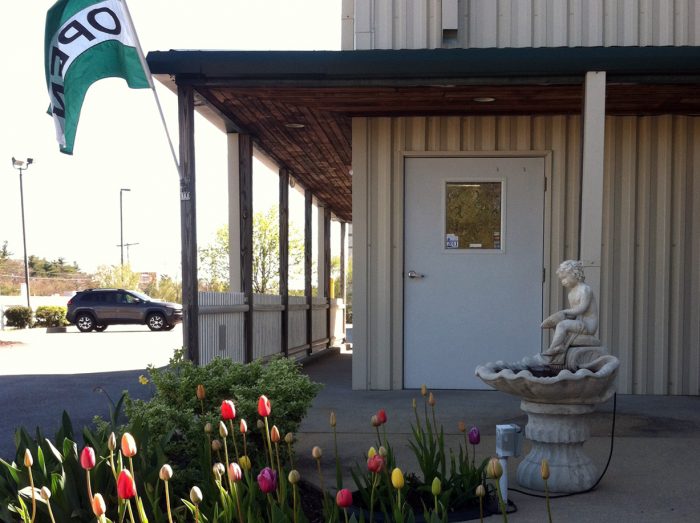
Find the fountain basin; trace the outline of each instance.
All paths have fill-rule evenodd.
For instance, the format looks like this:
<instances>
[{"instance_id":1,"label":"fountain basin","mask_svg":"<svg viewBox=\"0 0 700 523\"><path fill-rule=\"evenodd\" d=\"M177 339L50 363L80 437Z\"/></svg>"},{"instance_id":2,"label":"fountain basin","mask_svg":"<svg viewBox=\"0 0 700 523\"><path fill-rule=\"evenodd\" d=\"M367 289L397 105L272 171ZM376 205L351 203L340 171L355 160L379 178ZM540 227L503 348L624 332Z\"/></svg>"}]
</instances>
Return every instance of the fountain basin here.
<instances>
[{"instance_id":1,"label":"fountain basin","mask_svg":"<svg viewBox=\"0 0 700 523\"><path fill-rule=\"evenodd\" d=\"M532 369L540 369L545 364L539 356L529 357L515 364L506 363L502 361L487 363L476 368L476 375L493 388L519 397L524 400L537 403L578 404L593 405L607 401L614 393L614 385L620 361L615 357L605 353L603 347L572 347L568 353L566 367L554 376L535 376Z\"/></svg>"},{"instance_id":2,"label":"fountain basin","mask_svg":"<svg viewBox=\"0 0 700 523\"><path fill-rule=\"evenodd\" d=\"M524 433L532 443L531 451L518 466L517 477L519 485L532 490L545 491L544 482L541 477L540 468L543 458L548 461L551 473L547 486L551 492L568 493L585 491L595 485L599 475L595 466L582 447L590 434L588 415L594 411L597 404L607 401L614 393L619 361L616 357L609 355L604 346L591 347L571 347L567 354L565 368L550 376L544 375L549 368L540 356L528 357L515 364L509 364L502 361L489 363L477 367L476 375L486 383L496 389L521 398L521 409L528 414L528 422Z\"/></svg>"}]
</instances>

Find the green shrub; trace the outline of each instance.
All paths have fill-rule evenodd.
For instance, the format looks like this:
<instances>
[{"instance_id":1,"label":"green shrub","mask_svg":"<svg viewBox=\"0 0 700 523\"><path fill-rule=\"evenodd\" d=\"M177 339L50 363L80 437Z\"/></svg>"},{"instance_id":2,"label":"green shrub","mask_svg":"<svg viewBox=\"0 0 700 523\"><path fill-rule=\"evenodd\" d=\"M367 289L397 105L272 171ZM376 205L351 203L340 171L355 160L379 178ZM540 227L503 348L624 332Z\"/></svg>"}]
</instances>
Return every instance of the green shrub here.
<instances>
[{"instance_id":1,"label":"green shrub","mask_svg":"<svg viewBox=\"0 0 700 523\"><path fill-rule=\"evenodd\" d=\"M36 308L35 317L35 327L60 327L68 324L66 317L66 307L62 306L40 306Z\"/></svg>"},{"instance_id":2,"label":"green shrub","mask_svg":"<svg viewBox=\"0 0 700 523\"><path fill-rule=\"evenodd\" d=\"M7 325L11 327L26 328L32 325L32 318L33 314L31 308L24 306L12 306L6 310L4 314L7 320Z\"/></svg>"},{"instance_id":3,"label":"green shrub","mask_svg":"<svg viewBox=\"0 0 700 523\"><path fill-rule=\"evenodd\" d=\"M221 402L226 399L234 400L237 412L236 425L241 418L246 419L251 430L248 439L249 447L261 447L261 431L255 429L257 415L257 402L260 395L265 395L272 401L272 413L269 420L270 425L275 424L282 434L296 431L321 386L302 373L298 363L284 358L273 359L266 363L260 361L244 364L218 358L205 366L199 367L184 359L182 352L178 351L168 367L161 369L149 368L150 381L155 387L154 397L148 401L126 399L125 410L129 420L126 429L134 433L146 434L149 440L147 446L153 452L162 452L177 473L173 479L175 490L198 484L211 473L209 465L202 471L201 458L204 426L209 421L216 428L219 422ZM198 384L205 385L206 397L202 403L195 397ZM249 448L250 459L261 458L265 455Z\"/></svg>"}]
</instances>

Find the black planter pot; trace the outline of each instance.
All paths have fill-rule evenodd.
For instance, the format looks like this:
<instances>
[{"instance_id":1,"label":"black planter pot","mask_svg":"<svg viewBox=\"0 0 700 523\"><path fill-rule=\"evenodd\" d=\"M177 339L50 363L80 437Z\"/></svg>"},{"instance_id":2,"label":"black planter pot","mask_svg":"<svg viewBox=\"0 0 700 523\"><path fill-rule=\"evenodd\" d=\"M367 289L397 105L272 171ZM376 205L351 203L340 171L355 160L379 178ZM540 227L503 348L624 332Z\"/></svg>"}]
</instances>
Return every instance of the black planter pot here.
<instances>
[{"instance_id":1,"label":"black planter pot","mask_svg":"<svg viewBox=\"0 0 700 523\"><path fill-rule=\"evenodd\" d=\"M479 520L480 516L480 510L478 505L475 505L462 508L448 513L448 522L458 522L474 520ZM500 514L500 510L497 502L493 497L485 500L483 508L483 516L485 518L494 514ZM363 513L365 521L369 521L369 510L353 506L348 509L349 514L353 514L359 517ZM393 521L392 518L386 519L382 512L374 511L373 521L377 523L389 523ZM427 523L421 512L415 510L415 523ZM517 510L513 503L509 500L507 509L507 513L511 513Z\"/></svg>"}]
</instances>

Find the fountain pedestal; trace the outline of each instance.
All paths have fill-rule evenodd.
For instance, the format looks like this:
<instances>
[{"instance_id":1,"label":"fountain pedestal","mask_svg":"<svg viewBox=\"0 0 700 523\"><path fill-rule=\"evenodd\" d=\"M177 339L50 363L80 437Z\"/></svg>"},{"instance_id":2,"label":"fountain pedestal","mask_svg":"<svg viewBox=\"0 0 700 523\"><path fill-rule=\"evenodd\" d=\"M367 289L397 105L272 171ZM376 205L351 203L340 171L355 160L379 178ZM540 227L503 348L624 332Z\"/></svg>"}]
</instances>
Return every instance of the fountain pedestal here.
<instances>
[{"instance_id":1,"label":"fountain pedestal","mask_svg":"<svg viewBox=\"0 0 700 523\"><path fill-rule=\"evenodd\" d=\"M541 465L543 458L549 462L550 476L547 485L550 492L567 493L584 491L592 487L596 482L598 474L595 466L583 449L583 445L590 435L588 415L594 411L596 405L540 403L523 400L520 408L528 414L528 422L525 431L526 437L532 441L532 449L517 468L517 480L520 485L531 490L544 491L544 482L541 476Z\"/></svg>"}]
</instances>

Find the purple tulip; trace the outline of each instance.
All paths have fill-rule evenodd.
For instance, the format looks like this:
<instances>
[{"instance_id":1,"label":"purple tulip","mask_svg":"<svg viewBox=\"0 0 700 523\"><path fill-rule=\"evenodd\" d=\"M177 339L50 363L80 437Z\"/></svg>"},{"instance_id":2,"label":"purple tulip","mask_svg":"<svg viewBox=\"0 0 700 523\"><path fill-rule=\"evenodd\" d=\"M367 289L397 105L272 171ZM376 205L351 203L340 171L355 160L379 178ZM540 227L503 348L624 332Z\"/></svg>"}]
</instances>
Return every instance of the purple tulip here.
<instances>
[{"instance_id":1,"label":"purple tulip","mask_svg":"<svg viewBox=\"0 0 700 523\"><path fill-rule=\"evenodd\" d=\"M480 442L480 432L477 426L472 426L469 431L468 433L468 437L470 444L475 445L479 444Z\"/></svg>"},{"instance_id":2,"label":"purple tulip","mask_svg":"<svg viewBox=\"0 0 700 523\"><path fill-rule=\"evenodd\" d=\"M268 467L264 467L260 472L257 477L257 481L260 489L264 494L268 494L276 490L277 488L278 477L277 472Z\"/></svg>"}]
</instances>

